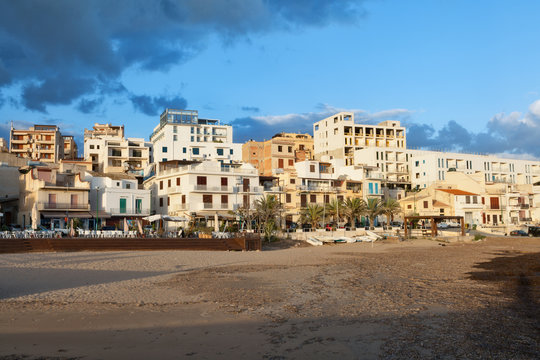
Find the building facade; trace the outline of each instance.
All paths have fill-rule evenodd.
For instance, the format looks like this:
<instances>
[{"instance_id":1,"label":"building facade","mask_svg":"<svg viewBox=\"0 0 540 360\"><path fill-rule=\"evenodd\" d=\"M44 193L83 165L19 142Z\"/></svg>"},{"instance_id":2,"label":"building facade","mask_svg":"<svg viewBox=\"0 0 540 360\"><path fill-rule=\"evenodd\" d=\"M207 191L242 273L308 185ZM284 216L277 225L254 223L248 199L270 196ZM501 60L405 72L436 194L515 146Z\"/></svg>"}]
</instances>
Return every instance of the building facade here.
<instances>
[{"instance_id":1,"label":"building facade","mask_svg":"<svg viewBox=\"0 0 540 360\"><path fill-rule=\"evenodd\" d=\"M259 174L263 176L271 176L282 171L289 171L294 170L294 163L313 159L313 138L308 134L280 133L275 135L269 140L261 142L250 140L242 145L242 161L252 164L259 170Z\"/></svg>"},{"instance_id":2,"label":"building facade","mask_svg":"<svg viewBox=\"0 0 540 360\"><path fill-rule=\"evenodd\" d=\"M221 124L219 120L199 118L197 111L191 110L165 109L160 118L160 122L154 129L150 137L153 147L153 155L156 163L174 160L197 160L215 160L225 163L237 162L242 160L242 144L233 143L233 128L229 125Z\"/></svg>"},{"instance_id":3,"label":"building facade","mask_svg":"<svg viewBox=\"0 0 540 360\"><path fill-rule=\"evenodd\" d=\"M56 163L64 157L64 149L63 138L58 127L54 125L35 125L27 129L15 129L12 127L10 131L10 152L20 157L42 162L47 163Z\"/></svg>"},{"instance_id":4,"label":"building facade","mask_svg":"<svg viewBox=\"0 0 540 360\"><path fill-rule=\"evenodd\" d=\"M84 154L85 160L92 162L92 171L105 173L140 172L152 162L152 147L150 143L141 138L124 138L124 126L113 126L109 124L95 124L93 130L89 130L85 129L84 148Z\"/></svg>"}]
</instances>

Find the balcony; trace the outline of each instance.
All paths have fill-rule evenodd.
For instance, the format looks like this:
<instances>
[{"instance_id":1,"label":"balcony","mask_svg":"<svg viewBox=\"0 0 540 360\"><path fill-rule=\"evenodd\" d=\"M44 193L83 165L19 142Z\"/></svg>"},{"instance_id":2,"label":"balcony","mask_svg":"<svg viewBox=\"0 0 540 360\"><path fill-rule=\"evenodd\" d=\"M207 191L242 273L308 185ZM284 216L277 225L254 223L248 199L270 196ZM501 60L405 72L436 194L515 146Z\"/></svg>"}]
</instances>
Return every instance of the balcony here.
<instances>
[{"instance_id":1,"label":"balcony","mask_svg":"<svg viewBox=\"0 0 540 360\"><path fill-rule=\"evenodd\" d=\"M77 204L67 203L45 202L41 202L43 203L38 203L38 210L90 210L90 205L88 204Z\"/></svg>"},{"instance_id":2,"label":"balcony","mask_svg":"<svg viewBox=\"0 0 540 360\"><path fill-rule=\"evenodd\" d=\"M331 186L323 186L303 185L297 185L297 190L303 191L320 192L339 192L341 189L339 187Z\"/></svg>"},{"instance_id":3,"label":"balcony","mask_svg":"<svg viewBox=\"0 0 540 360\"><path fill-rule=\"evenodd\" d=\"M135 209L125 208L112 208L108 210L110 212L112 216L145 216L150 215L150 208Z\"/></svg>"},{"instance_id":4,"label":"balcony","mask_svg":"<svg viewBox=\"0 0 540 360\"><path fill-rule=\"evenodd\" d=\"M279 186L264 186L263 192L283 192L283 187Z\"/></svg>"},{"instance_id":5,"label":"balcony","mask_svg":"<svg viewBox=\"0 0 540 360\"><path fill-rule=\"evenodd\" d=\"M176 204L168 206L169 211L179 211L186 210L187 208L187 204L183 203L185 204Z\"/></svg>"},{"instance_id":6,"label":"balcony","mask_svg":"<svg viewBox=\"0 0 540 360\"><path fill-rule=\"evenodd\" d=\"M212 192L233 192L234 188L233 187L225 186L218 186L198 185L194 185L193 187L193 191Z\"/></svg>"},{"instance_id":7,"label":"balcony","mask_svg":"<svg viewBox=\"0 0 540 360\"><path fill-rule=\"evenodd\" d=\"M520 218L520 220L519 218L520 222L531 222L532 220L532 218Z\"/></svg>"},{"instance_id":8,"label":"balcony","mask_svg":"<svg viewBox=\"0 0 540 360\"><path fill-rule=\"evenodd\" d=\"M530 205L528 204L519 204L519 207L522 209L529 209L530 207Z\"/></svg>"}]
</instances>

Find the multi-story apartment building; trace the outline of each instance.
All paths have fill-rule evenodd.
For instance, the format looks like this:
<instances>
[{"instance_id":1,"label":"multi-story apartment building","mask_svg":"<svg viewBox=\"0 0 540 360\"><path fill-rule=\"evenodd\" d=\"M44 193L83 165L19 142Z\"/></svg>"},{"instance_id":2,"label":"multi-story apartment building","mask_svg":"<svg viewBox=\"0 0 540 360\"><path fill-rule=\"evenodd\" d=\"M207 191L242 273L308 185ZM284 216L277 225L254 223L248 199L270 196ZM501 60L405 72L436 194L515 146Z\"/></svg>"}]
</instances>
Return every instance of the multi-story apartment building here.
<instances>
[{"instance_id":1,"label":"multi-story apartment building","mask_svg":"<svg viewBox=\"0 0 540 360\"><path fill-rule=\"evenodd\" d=\"M470 175L478 172L482 174L486 183L501 183L530 185L540 181L540 161L503 158L491 155L468 154L418 150L408 150L409 156L409 166L411 174L411 183L413 188L425 188L438 181L445 180L449 172L462 172Z\"/></svg>"},{"instance_id":2,"label":"multi-story apartment building","mask_svg":"<svg viewBox=\"0 0 540 360\"><path fill-rule=\"evenodd\" d=\"M91 208L99 219L98 227L104 224L117 227L124 230L124 219L131 221L150 215L151 199L151 190L139 188L137 178L132 174L112 173L104 174L87 171L85 173L85 180L90 182L90 202Z\"/></svg>"},{"instance_id":3,"label":"multi-story apartment building","mask_svg":"<svg viewBox=\"0 0 540 360\"><path fill-rule=\"evenodd\" d=\"M50 167L35 167L20 175L20 189L18 223L24 227L29 225L35 228L40 225L50 228L66 228L67 224L71 218L78 218L83 222L83 226L88 227L88 221L95 216L90 210L88 194L90 189L90 183L82 179L80 173L72 173L62 172L61 169Z\"/></svg>"},{"instance_id":4,"label":"multi-story apartment building","mask_svg":"<svg viewBox=\"0 0 540 360\"><path fill-rule=\"evenodd\" d=\"M318 204L324 207L333 200L344 200L348 198L382 198L383 192L381 183L382 177L377 168L354 166L343 166L343 160L334 160L327 162L315 160L308 160L295 163L294 170L280 173L272 177L261 176L261 181L265 193L272 194L278 197L283 206L282 216L286 226L298 221L302 210L311 204Z\"/></svg>"},{"instance_id":5,"label":"multi-story apartment building","mask_svg":"<svg viewBox=\"0 0 540 360\"><path fill-rule=\"evenodd\" d=\"M529 184L512 184L487 181L482 173L467 174L463 172L449 172L444 180L440 180L417 192L411 193L400 202L404 213L408 214L431 215L464 216L465 223L471 226L476 225L486 227L502 228L505 232L509 226L519 226L540 221L534 209L535 191L534 186Z\"/></svg>"},{"instance_id":6,"label":"multi-story apartment building","mask_svg":"<svg viewBox=\"0 0 540 360\"><path fill-rule=\"evenodd\" d=\"M63 149L64 156L63 158L67 160L74 160L78 158L78 148L73 136L71 135L66 135L62 136L63 141L63 145L64 151Z\"/></svg>"},{"instance_id":7,"label":"multi-story apartment building","mask_svg":"<svg viewBox=\"0 0 540 360\"><path fill-rule=\"evenodd\" d=\"M257 170L251 164L222 164L218 161L195 161L169 160L156 164L156 171L144 180L144 187L151 190L153 202L152 208L154 213L164 215L179 216L191 219L196 218L204 218L213 220L215 216L222 220L232 220L236 218L230 212L242 207L253 210L255 200L262 196L263 192L259 184L259 178Z\"/></svg>"},{"instance_id":8,"label":"multi-story apartment building","mask_svg":"<svg viewBox=\"0 0 540 360\"><path fill-rule=\"evenodd\" d=\"M314 137L314 150L316 159L320 159L326 156L328 160L335 159L341 159L345 160L345 165L355 165L354 152L367 147L390 148L406 149L406 139L405 128L401 126L399 121L383 121L377 125L355 124L353 112L341 112L314 123L313 127Z\"/></svg>"},{"instance_id":9,"label":"multi-story apartment building","mask_svg":"<svg viewBox=\"0 0 540 360\"><path fill-rule=\"evenodd\" d=\"M164 162L172 160L215 160L225 163L242 160L242 144L233 143L233 128L229 125L221 124L219 120L199 118L197 111L191 110L165 109L160 118L160 122L149 137L152 142L155 162Z\"/></svg>"},{"instance_id":10,"label":"multi-story apartment building","mask_svg":"<svg viewBox=\"0 0 540 360\"><path fill-rule=\"evenodd\" d=\"M35 125L27 129L15 129L11 126L10 135L10 152L16 154L17 156L47 163L56 163L64 157L64 151L63 138L58 127L54 125Z\"/></svg>"},{"instance_id":11,"label":"multi-story apartment building","mask_svg":"<svg viewBox=\"0 0 540 360\"><path fill-rule=\"evenodd\" d=\"M289 171L294 170L294 165L296 162L313 159L313 138L308 134L280 133L273 136L270 140L259 142L251 140L242 145L242 160L255 166L259 171L260 175L266 176L270 176L283 171Z\"/></svg>"},{"instance_id":12,"label":"multi-story apartment building","mask_svg":"<svg viewBox=\"0 0 540 360\"><path fill-rule=\"evenodd\" d=\"M109 124L95 124L93 130L89 130L85 129L84 146L84 154L85 160L92 162L92 171L107 173L115 173L131 171L132 172L140 172L152 162L152 147L150 143L141 138L124 138L124 126L113 126Z\"/></svg>"}]
</instances>

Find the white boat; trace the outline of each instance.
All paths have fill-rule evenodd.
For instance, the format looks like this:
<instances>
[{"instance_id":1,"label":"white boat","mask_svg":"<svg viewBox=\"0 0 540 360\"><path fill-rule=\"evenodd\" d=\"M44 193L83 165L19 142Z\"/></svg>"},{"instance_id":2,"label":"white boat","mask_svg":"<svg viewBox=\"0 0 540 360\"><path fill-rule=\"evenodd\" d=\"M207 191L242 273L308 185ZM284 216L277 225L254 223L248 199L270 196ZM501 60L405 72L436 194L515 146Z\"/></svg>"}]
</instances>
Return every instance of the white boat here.
<instances>
[{"instance_id":1,"label":"white boat","mask_svg":"<svg viewBox=\"0 0 540 360\"><path fill-rule=\"evenodd\" d=\"M308 237L306 241L310 244L314 246L318 246L323 245L323 242L313 237Z\"/></svg>"},{"instance_id":2,"label":"white boat","mask_svg":"<svg viewBox=\"0 0 540 360\"><path fill-rule=\"evenodd\" d=\"M374 241L381 239L382 237L373 232L369 231L366 230L365 232L367 237L371 238L373 242Z\"/></svg>"}]
</instances>

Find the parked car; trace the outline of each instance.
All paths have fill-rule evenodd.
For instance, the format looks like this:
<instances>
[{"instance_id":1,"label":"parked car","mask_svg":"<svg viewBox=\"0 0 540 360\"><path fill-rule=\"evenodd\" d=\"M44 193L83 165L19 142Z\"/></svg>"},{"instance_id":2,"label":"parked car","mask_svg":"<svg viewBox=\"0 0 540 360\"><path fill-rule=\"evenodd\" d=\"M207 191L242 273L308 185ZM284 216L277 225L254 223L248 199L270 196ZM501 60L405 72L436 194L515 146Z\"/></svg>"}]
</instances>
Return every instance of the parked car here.
<instances>
[{"instance_id":1,"label":"parked car","mask_svg":"<svg viewBox=\"0 0 540 360\"><path fill-rule=\"evenodd\" d=\"M528 235L532 237L540 237L540 226L530 226L528 229Z\"/></svg>"},{"instance_id":2,"label":"parked car","mask_svg":"<svg viewBox=\"0 0 540 360\"><path fill-rule=\"evenodd\" d=\"M528 236L528 233L522 230L514 230L510 232L510 236Z\"/></svg>"},{"instance_id":3,"label":"parked car","mask_svg":"<svg viewBox=\"0 0 540 360\"><path fill-rule=\"evenodd\" d=\"M437 224L437 227L441 229L446 229L450 227L448 223L444 222L441 222Z\"/></svg>"}]
</instances>

